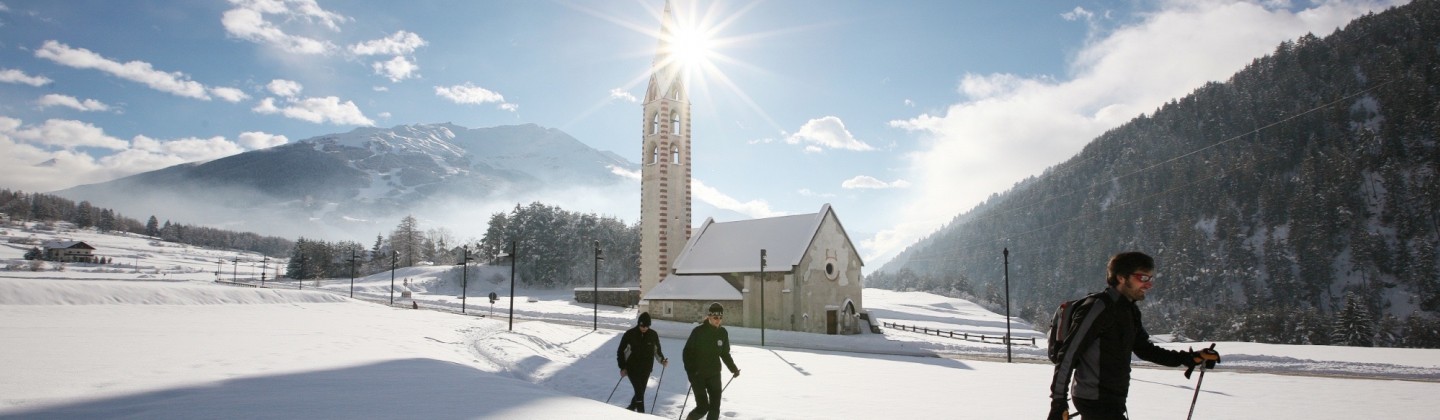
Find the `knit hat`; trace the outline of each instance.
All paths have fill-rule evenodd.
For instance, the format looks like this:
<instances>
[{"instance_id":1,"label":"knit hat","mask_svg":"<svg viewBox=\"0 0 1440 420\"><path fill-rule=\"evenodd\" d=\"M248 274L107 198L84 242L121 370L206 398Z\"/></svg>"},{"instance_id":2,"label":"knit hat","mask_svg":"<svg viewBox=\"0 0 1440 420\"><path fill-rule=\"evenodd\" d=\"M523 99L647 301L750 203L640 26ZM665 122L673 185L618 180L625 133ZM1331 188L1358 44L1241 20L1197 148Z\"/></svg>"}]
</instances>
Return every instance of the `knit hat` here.
<instances>
[{"instance_id":1,"label":"knit hat","mask_svg":"<svg viewBox=\"0 0 1440 420\"><path fill-rule=\"evenodd\" d=\"M648 312L643 312L639 315L638 324L639 326L643 326L648 327L651 325L651 318Z\"/></svg>"},{"instance_id":2,"label":"knit hat","mask_svg":"<svg viewBox=\"0 0 1440 420\"><path fill-rule=\"evenodd\" d=\"M719 315L723 315L723 306L717 302L713 303L709 306L708 315L712 316Z\"/></svg>"}]
</instances>

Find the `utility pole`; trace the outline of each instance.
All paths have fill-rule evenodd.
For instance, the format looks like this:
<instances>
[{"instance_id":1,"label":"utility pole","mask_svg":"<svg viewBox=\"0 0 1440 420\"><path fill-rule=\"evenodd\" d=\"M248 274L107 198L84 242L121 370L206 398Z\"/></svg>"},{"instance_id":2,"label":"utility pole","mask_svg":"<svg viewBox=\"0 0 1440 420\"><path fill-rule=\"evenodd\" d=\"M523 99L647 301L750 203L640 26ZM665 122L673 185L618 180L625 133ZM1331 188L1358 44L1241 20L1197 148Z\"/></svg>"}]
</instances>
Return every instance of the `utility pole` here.
<instances>
[{"instance_id":1,"label":"utility pole","mask_svg":"<svg viewBox=\"0 0 1440 420\"><path fill-rule=\"evenodd\" d=\"M466 299L468 295L468 262L471 258L469 255L469 248L468 244L463 247L462 246L463 252L461 263L462 269L462 314L466 314Z\"/></svg>"},{"instance_id":2,"label":"utility pole","mask_svg":"<svg viewBox=\"0 0 1440 420\"><path fill-rule=\"evenodd\" d=\"M511 249L509 256L511 264L510 295L510 300L509 323L508 329L513 332L515 283L515 271L517 260L517 246L516 241L512 239Z\"/></svg>"},{"instance_id":3,"label":"utility pole","mask_svg":"<svg viewBox=\"0 0 1440 420\"><path fill-rule=\"evenodd\" d=\"M238 283L238 262L239 258L237 254L234 260L232 268L232 282Z\"/></svg>"},{"instance_id":4,"label":"utility pole","mask_svg":"<svg viewBox=\"0 0 1440 420\"><path fill-rule=\"evenodd\" d=\"M594 310L592 330L598 330L598 302L599 298L598 291L598 267L600 262L604 261L601 250L598 245L598 240L594 240L595 263L594 276L594 283L592 295Z\"/></svg>"},{"instance_id":5,"label":"utility pole","mask_svg":"<svg viewBox=\"0 0 1440 420\"><path fill-rule=\"evenodd\" d=\"M760 318L761 334L761 347L765 346L765 292L765 279L764 274L767 262L766 249L760 249L760 264L759 289L761 304L761 314Z\"/></svg>"},{"instance_id":6,"label":"utility pole","mask_svg":"<svg viewBox=\"0 0 1440 420\"><path fill-rule=\"evenodd\" d=\"M350 298L353 299L354 291L355 266L356 258L356 250L352 248L352 255L349 260L350 266Z\"/></svg>"},{"instance_id":7,"label":"utility pole","mask_svg":"<svg viewBox=\"0 0 1440 420\"><path fill-rule=\"evenodd\" d=\"M1007 353L1007 363L1012 363L1011 344L1011 326L1010 303L1009 286L1008 263L1008 247L1002 249L1002 253L1004 260L1004 276L1006 299L1006 328L1005 341Z\"/></svg>"}]
</instances>

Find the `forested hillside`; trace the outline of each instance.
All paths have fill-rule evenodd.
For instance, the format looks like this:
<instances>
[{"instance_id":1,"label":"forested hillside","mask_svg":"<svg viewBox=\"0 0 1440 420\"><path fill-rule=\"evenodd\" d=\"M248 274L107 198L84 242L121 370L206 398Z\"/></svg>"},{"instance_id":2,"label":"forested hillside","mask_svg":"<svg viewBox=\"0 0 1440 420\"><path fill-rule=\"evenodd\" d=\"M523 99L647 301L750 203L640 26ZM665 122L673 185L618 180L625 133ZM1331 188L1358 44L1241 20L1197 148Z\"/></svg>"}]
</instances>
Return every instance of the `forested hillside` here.
<instances>
[{"instance_id":1,"label":"forested hillside","mask_svg":"<svg viewBox=\"0 0 1440 420\"><path fill-rule=\"evenodd\" d=\"M1156 256L1160 276L1143 309L1151 333L1173 333L1198 340L1248 340L1282 343L1440 347L1440 254L1436 254L1440 233L1440 145L1440 1L1421 0L1383 13L1364 16L1323 39L1310 34L1282 44L1223 83L1210 83L1100 136L1072 158L961 215L868 278L868 286L970 295L1003 312L1005 268L1001 251L1008 248L1010 292L1014 313L1034 322L1048 317L1057 302L1104 288L1104 266L1109 254L1136 249Z\"/></svg>"}]
</instances>

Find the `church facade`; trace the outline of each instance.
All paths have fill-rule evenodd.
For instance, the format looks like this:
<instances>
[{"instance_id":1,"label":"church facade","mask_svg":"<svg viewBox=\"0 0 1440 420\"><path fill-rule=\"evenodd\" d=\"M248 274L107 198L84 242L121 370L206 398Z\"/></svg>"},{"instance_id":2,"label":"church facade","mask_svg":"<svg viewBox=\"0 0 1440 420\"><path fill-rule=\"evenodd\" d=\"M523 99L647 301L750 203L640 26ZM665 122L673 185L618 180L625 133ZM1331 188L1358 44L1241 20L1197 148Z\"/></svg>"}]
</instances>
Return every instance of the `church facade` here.
<instances>
[{"instance_id":1,"label":"church facade","mask_svg":"<svg viewBox=\"0 0 1440 420\"><path fill-rule=\"evenodd\" d=\"M724 305L727 325L828 334L854 334L862 331L862 261L830 204L823 205L817 213L718 223L708 218L698 231L692 232L690 104L683 67L671 58L670 36L676 27L671 3L667 1L663 12L660 42L643 102L642 123L640 253L640 310L649 312L652 318L694 323L703 317L711 302Z\"/></svg>"}]
</instances>

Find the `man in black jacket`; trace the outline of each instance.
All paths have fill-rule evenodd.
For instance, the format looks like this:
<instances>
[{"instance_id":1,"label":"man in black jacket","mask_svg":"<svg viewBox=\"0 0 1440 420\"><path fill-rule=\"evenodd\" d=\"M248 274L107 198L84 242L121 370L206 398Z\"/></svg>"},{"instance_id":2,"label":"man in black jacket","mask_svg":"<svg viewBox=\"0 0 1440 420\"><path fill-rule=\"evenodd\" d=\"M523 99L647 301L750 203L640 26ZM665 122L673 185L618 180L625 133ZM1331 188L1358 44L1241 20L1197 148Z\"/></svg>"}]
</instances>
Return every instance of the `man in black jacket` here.
<instances>
[{"instance_id":1,"label":"man in black jacket","mask_svg":"<svg viewBox=\"0 0 1440 420\"><path fill-rule=\"evenodd\" d=\"M649 376L653 369L653 364L656 359L664 366L668 366L668 358L664 357L659 338L658 333L651 329L651 318L647 311L640 314L637 326L628 330L623 334L617 354L621 377L629 376L635 394L627 409L643 413L644 403L644 392L648 385Z\"/></svg>"},{"instance_id":2,"label":"man in black jacket","mask_svg":"<svg viewBox=\"0 0 1440 420\"><path fill-rule=\"evenodd\" d=\"M686 420L696 420L703 416L710 420L719 420L722 386L720 380L720 364L722 360L733 376L737 378L740 372L731 358L728 331L721 326L723 318L723 307L718 303L712 303L709 308L706 321L692 330L682 353L685 369L696 398L696 408L687 415Z\"/></svg>"},{"instance_id":3,"label":"man in black jacket","mask_svg":"<svg viewBox=\"0 0 1440 420\"><path fill-rule=\"evenodd\" d=\"M1127 252L1114 255L1107 265L1107 289L1090 309L1084 321L1067 341L1070 349L1056 366L1051 388L1052 403L1048 420L1068 419L1067 389L1071 384L1071 371L1074 370L1073 401L1084 420L1125 419L1132 353L1141 359L1165 366L1194 366L1203 362L1209 368L1220 361L1219 354L1212 349L1196 351L1175 351L1164 349L1150 342L1149 337L1141 322L1141 313L1136 305L1154 285L1154 258L1139 252Z\"/></svg>"}]
</instances>

